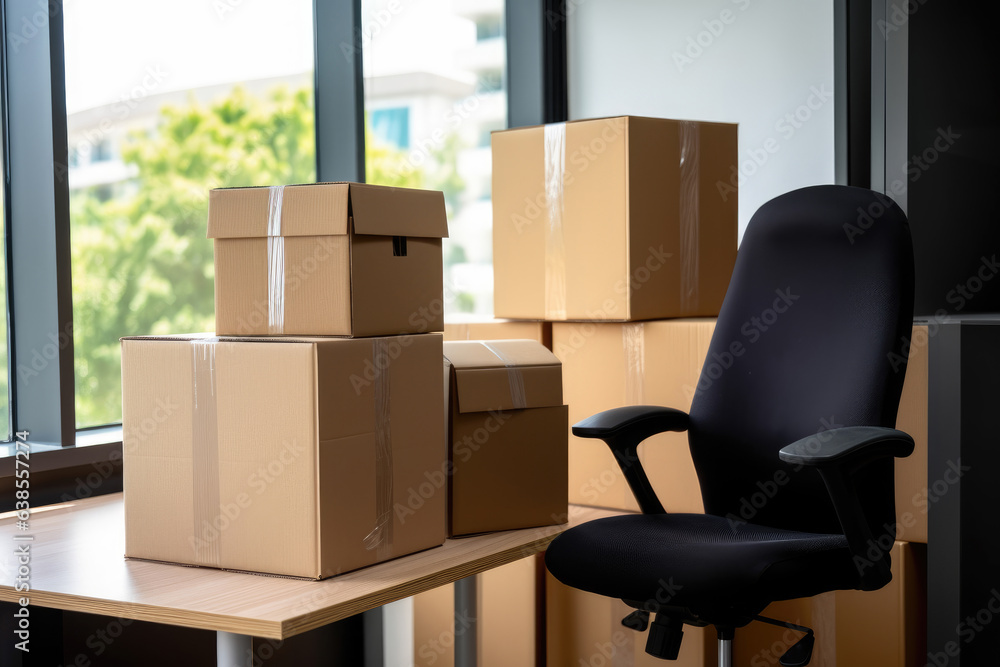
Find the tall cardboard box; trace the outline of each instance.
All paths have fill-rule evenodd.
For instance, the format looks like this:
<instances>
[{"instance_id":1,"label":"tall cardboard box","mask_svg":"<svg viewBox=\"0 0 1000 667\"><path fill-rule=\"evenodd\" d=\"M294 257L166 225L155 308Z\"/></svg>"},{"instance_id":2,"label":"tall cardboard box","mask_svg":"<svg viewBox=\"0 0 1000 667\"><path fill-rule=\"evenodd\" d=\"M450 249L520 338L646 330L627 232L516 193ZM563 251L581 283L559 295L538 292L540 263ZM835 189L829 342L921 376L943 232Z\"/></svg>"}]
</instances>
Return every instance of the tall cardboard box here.
<instances>
[{"instance_id":1,"label":"tall cardboard box","mask_svg":"<svg viewBox=\"0 0 1000 667\"><path fill-rule=\"evenodd\" d=\"M492 136L493 181L494 309L498 318L621 321L717 315L735 262L737 243L737 194L730 180L737 161L737 125L626 116L562 123L494 132Z\"/></svg>"},{"instance_id":2,"label":"tall cardboard box","mask_svg":"<svg viewBox=\"0 0 1000 667\"><path fill-rule=\"evenodd\" d=\"M525 667L544 667L546 659L536 660L535 655L539 645L543 645L545 632L544 585L539 586L538 569L544 567L542 555L521 560L477 575L477 622L475 626L479 649L478 664L482 667L505 667L510 664ZM414 659L416 667L452 667L454 663L454 638L456 627L460 630L467 626L467 619L456 614L454 606L454 586L449 584L414 597ZM444 329L444 340L471 340L532 339L551 349L551 324L546 322L496 320L465 322L446 322Z\"/></svg>"},{"instance_id":3,"label":"tall cardboard box","mask_svg":"<svg viewBox=\"0 0 1000 667\"><path fill-rule=\"evenodd\" d=\"M491 340L526 339L535 340L550 350L552 346L551 335L551 323L542 321L526 321L493 319L493 320L458 322L446 322L444 326L444 341L461 340Z\"/></svg>"},{"instance_id":4,"label":"tall cardboard box","mask_svg":"<svg viewBox=\"0 0 1000 667\"><path fill-rule=\"evenodd\" d=\"M424 498L419 506L411 506L411 492L445 465L442 345L440 333L370 339L151 337L122 339L125 522L127 557L312 579L320 579L442 544L446 527L446 494ZM408 508L403 522L399 508Z\"/></svg>"},{"instance_id":5,"label":"tall cardboard box","mask_svg":"<svg viewBox=\"0 0 1000 667\"><path fill-rule=\"evenodd\" d=\"M323 183L306 185L212 189L209 202L208 235L215 243L216 332L222 335L309 335L370 336L441 331L443 327L443 281L442 238L448 235L443 196L441 192L346 183Z\"/></svg>"},{"instance_id":6,"label":"tall cardboard box","mask_svg":"<svg viewBox=\"0 0 1000 667\"><path fill-rule=\"evenodd\" d=\"M532 340L451 341L444 344L444 354L450 374L448 403L449 407L450 536L565 523L568 517L566 480L567 458L567 407L563 404L561 363L549 350Z\"/></svg>"}]
</instances>

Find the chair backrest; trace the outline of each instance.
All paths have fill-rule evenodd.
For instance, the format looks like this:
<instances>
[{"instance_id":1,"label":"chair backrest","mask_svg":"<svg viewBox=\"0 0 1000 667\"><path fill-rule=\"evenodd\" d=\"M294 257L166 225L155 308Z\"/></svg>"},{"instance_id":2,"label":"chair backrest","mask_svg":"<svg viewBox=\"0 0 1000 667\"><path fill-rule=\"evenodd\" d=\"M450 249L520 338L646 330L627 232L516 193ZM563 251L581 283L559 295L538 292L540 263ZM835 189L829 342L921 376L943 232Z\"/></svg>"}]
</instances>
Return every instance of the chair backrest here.
<instances>
[{"instance_id":1,"label":"chair backrest","mask_svg":"<svg viewBox=\"0 0 1000 667\"><path fill-rule=\"evenodd\" d=\"M903 381L912 322L914 276L912 242L905 214L889 197L865 189L842 186L814 186L791 192L764 203L748 224L692 404L689 440L707 512L751 523L814 532L840 532L840 526L820 476L812 468L797 469L778 460L778 450L796 440L840 426L863 425L894 426ZM861 485L862 502L872 505L880 520L893 521L891 478L888 489Z\"/></svg>"}]
</instances>

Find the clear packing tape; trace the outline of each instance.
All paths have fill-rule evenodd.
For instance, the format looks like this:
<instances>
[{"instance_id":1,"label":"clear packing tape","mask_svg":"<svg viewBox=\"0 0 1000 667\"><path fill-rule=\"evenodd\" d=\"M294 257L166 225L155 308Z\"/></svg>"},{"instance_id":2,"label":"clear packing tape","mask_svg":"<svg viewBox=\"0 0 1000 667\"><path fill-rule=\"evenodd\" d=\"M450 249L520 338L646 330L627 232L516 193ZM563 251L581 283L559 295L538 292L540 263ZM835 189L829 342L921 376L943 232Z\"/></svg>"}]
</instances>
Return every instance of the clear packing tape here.
<instances>
[{"instance_id":1,"label":"clear packing tape","mask_svg":"<svg viewBox=\"0 0 1000 667\"><path fill-rule=\"evenodd\" d=\"M388 341L384 338L377 338L372 340L373 346L373 362L380 371L376 373L374 381L374 410L376 493L376 517L375 528L363 539L366 550L375 550L380 561L392 556L394 519L393 514L393 460L391 427L389 363L383 363L378 360L390 360Z\"/></svg>"},{"instance_id":2,"label":"clear packing tape","mask_svg":"<svg viewBox=\"0 0 1000 667\"><path fill-rule=\"evenodd\" d=\"M511 399L514 409L523 409L527 407L526 395L524 379L521 370L513 360L496 347L484 341L483 345L495 355L506 366Z\"/></svg>"},{"instance_id":3,"label":"clear packing tape","mask_svg":"<svg viewBox=\"0 0 1000 667\"><path fill-rule=\"evenodd\" d=\"M566 155L565 122L544 125L545 196L548 219L545 238L545 312L547 320L566 320L566 254L563 230L565 166Z\"/></svg>"},{"instance_id":4,"label":"clear packing tape","mask_svg":"<svg viewBox=\"0 0 1000 667\"><path fill-rule=\"evenodd\" d=\"M625 363L625 387L626 405L645 405L644 386L644 364L645 360L644 323L630 323L622 325L624 359Z\"/></svg>"},{"instance_id":5,"label":"clear packing tape","mask_svg":"<svg viewBox=\"0 0 1000 667\"><path fill-rule=\"evenodd\" d=\"M285 186L270 186L269 191L269 199L267 233L268 289L268 335L284 334L285 292L285 266L284 239L282 235L282 207L284 190Z\"/></svg>"},{"instance_id":6,"label":"clear packing tape","mask_svg":"<svg viewBox=\"0 0 1000 667\"><path fill-rule=\"evenodd\" d=\"M196 560L205 565L221 567L219 533L216 527L220 505L218 439L218 420L215 371L217 337L192 341L192 462L194 538L192 542Z\"/></svg>"},{"instance_id":7,"label":"clear packing tape","mask_svg":"<svg viewBox=\"0 0 1000 667\"><path fill-rule=\"evenodd\" d=\"M680 273L679 279L681 312L686 314L695 312L698 306L699 244L699 212L700 132L698 123L690 121L678 121L680 156L680 173L678 218L679 222Z\"/></svg>"}]
</instances>

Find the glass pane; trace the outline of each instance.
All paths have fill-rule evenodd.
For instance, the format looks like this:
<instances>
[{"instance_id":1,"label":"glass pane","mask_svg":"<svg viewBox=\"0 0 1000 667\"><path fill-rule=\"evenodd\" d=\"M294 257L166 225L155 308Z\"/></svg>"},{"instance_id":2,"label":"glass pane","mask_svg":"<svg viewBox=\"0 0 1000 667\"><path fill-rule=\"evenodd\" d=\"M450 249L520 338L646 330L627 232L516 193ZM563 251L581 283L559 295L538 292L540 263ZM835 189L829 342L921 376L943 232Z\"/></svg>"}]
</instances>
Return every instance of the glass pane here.
<instances>
[{"instance_id":1,"label":"glass pane","mask_svg":"<svg viewBox=\"0 0 1000 667\"><path fill-rule=\"evenodd\" d=\"M65 3L66 94L68 116L77 425L83 427L119 421L121 417L119 337L127 335L209 331L214 327L213 253L206 232L208 189L225 186L282 184L315 181L313 90L312 1L250 2L190 0L73 0Z\"/></svg>"},{"instance_id":2,"label":"glass pane","mask_svg":"<svg viewBox=\"0 0 1000 667\"><path fill-rule=\"evenodd\" d=\"M413 0L404 4L393 0L362 0L362 42L364 58L366 121L366 177L369 183L443 190L445 194L451 237L444 242L446 319L492 315L492 229L490 132L506 127L505 49L503 35L504 0Z\"/></svg>"},{"instance_id":3,"label":"glass pane","mask_svg":"<svg viewBox=\"0 0 1000 667\"><path fill-rule=\"evenodd\" d=\"M9 394L10 379L8 363L7 308L6 258L4 252L0 251L0 311L3 317L0 329L0 440L11 440ZM0 203L0 219L2 223L3 238L6 238L6 217L3 205ZM4 183L3 165L0 159L0 183Z\"/></svg>"}]
</instances>

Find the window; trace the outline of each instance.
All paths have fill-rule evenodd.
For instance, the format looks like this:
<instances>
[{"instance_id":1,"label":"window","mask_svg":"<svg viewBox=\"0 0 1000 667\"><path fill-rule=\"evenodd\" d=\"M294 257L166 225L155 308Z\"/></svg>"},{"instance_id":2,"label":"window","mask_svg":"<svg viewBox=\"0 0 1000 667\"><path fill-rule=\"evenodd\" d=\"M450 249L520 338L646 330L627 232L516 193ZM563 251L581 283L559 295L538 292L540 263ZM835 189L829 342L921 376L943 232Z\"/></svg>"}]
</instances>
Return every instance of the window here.
<instances>
[{"instance_id":1,"label":"window","mask_svg":"<svg viewBox=\"0 0 1000 667\"><path fill-rule=\"evenodd\" d=\"M0 440L11 440L10 388L8 330L7 277L7 264L5 254L0 252L0 310L3 314L3 326L0 330L0 388ZM5 237L7 233L7 217L2 204L0 204L0 222L1 220ZM0 161L0 183L3 183L3 168L2 161Z\"/></svg>"},{"instance_id":2,"label":"window","mask_svg":"<svg viewBox=\"0 0 1000 667\"><path fill-rule=\"evenodd\" d=\"M493 14L482 16L476 18L476 37L477 41L483 41L500 37L502 33L502 24L500 15Z\"/></svg>"},{"instance_id":3,"label":"window","mask_svg":"<svg viewBox=\"0 0 1000 667\"><path fill-rule=\"evenodd\" d=\"M409 147L409 109L406 107L377 109L370 111L370 122L373 135L378 140L398 149L404 149Z\"/></svg>"},{"instance_id":4,"label":"window","mask_svg":"<svg viewBox=\"0 0 1000 667\"><path fill-rule=\"evenodd\" d=\"M506 127L506 94L503 81L505 52L500 39L504 4L501 0L475 3L475 13L462 10L463 3L446 0L415 0L402 4L381 0L362 1L362 26L373 26L366 34L363 53L368 132L366 147L367 180L372 183L443 190L448 211L450 238L444 242L446 318L492 315L492 209L490 199L491 160L488 130ZM383 115L407 108L407 143L398 140L404 122Z\"/></svg>"},{"instance_id":5,"label":"window","mask_svg":"<svg viewBox=\"0 0 1000 667\"><path fill-rule=\"evenodd\" d=\"M120 336L206 331L214 329L213 252L205 230L209 188L228 186L281 184L316 180L313 105L313 3L309 0L258 3L208 2L201 0L80 0L65 3L64 32L69 153L78 156L69 166L77 426L84 427L121 421Z\"/></svg>"}]
</instances>

